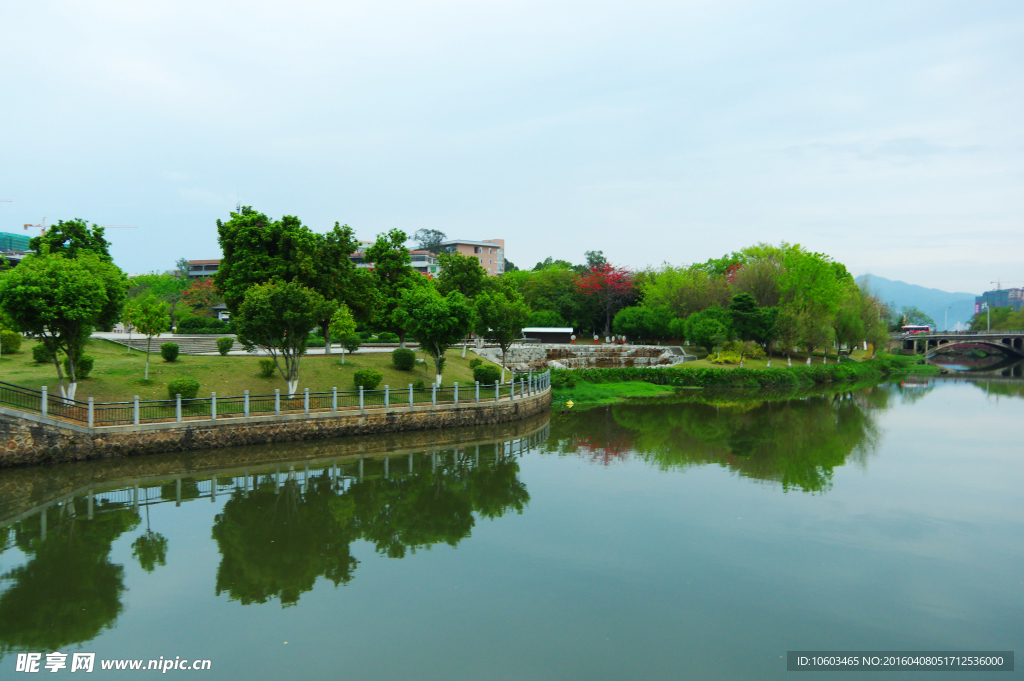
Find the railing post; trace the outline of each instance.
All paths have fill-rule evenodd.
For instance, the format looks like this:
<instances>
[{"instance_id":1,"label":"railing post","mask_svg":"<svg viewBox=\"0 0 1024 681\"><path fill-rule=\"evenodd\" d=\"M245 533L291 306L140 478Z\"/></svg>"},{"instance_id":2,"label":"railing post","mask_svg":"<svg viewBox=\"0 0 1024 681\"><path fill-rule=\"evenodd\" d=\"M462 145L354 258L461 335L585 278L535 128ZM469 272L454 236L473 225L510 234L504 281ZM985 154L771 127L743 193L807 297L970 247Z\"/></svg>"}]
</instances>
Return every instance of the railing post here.
<instances>
[{"instance_id":1,"label":"railing post","mask_svg":"<svg viewBox=\"0 0 1024 681\"><path fill-rule=\"evenodd\" d=\"M304 412L307 416L309 413L309 390L307 387L304 391Z\"/></svg>"},{"instance_id":2,"label":"railing post","mask_svg":"<svg viewBox=\"0 0 1024 681\"><path fill-rule=\"evenodd\" d=\"M408 389L409 401L409 405L411 409L414 405L414 389L413 384L409 384Z\"/></svg>"},{"instance_id":3,"label":"railing post","mask_svg":"<svg viewBox=\"0 0 1024 681\"><path fill-rule=\"evenodd\" d=\"M337 412L338 408L337 399L337 388L335 385L332 389L332 412Z\"/></svg>"},{"instance_id":4,"label":"railing post","mask_svg":"<svg viewBox=\"0 0 1024 681\"><path fill-rule=\"evenodd\" d=\"M216 405L216 393L211 391L211 420L216 420L217 416Z\"/></svg>"},{"instance_id":5,"label":"railing post","mask_svg":"<svg viewBox=\"0 0 1024 681\"><path fill-rule=\"evenodd\" d=\"M389 401L390 403L389 396L389 386L385 384L384 393L384 405L386 409L390 407Z\"/></svg>"},{"instance_id":6,"label":"railing post","mask_svg":"<svg viewBox=\"0 0 1024 681\"><path fill-rule=\"evenodd\" d=\"M500 398L500 384L498 379L495 379L494 385L495 393L495 402L498 402Z\"/></svg>"},{"instance_id":7,"label":"railing post","mask_svg":"<svg viewBox=\"0 0 1024 681\"><path fill-rule=\"evenodd\" d=\"M48 389L45 385L41 387L41 405L40 409L42 417L46 417L48 412Z\"/></svg>"},{"instance_id":8,"label":"railing post","mask_svg":"<svg viewBox=\"0 0 1024 681\"><path fill-rule=\"evenodd\" d=\"M280 389L275 389L274 407L275 411L275 415L280 416Z\"/></svg>"},{"instance_id":9,"label":"railing post","mask_svg":"<svg viewBox=\"0 0 1024 681\"><path fill-rule=\"evenodd\" d=\"M525 395L526 379L522 378L520 380L520 396L522 399Z\"/></svg>"},{"instance_id":10,"label":"railing post","mask_svg":"<svg viewBox=\"0 0 1024 681\"><path fill-rule=\"evenodd\" d=\"M94 426L94 398L89 396L88 401L88 427L91 428Z\"/></svg>"},{"instance_id":11,"label":"railing post","mask_svg":"<svg viewBox=\"0 0 1024 681\"><path fill-rule=\"evenodd\" d=\"M133 399L133 425L139 425L140 418L139 403L139 396L135 395Z\"/></svg>"},{"instance_id":12,"label":"railing post","mask_svg":"<svg viewBox=\"0 0 1024 681\"><path fill-rule=\"evenodd\" d=\"M176 404L175 409L176 419L177 423L182 421L181 397L180 393L176 395Z\"/></svg>"},{"instance_id":13,"label":"railing post","mask_svg":"<svg viewBox=\"0 0 1024 681\"><path fill-rule=\"evenodd\" d=\"M244 417L247 418L250 416L250 406L249 397L250 395L249 390L244 390Z\"/></svg>"},{"instance_id":14,"label":"railing post","mask_svg":"<svg viewBox=\"0 0 1024 681\"><path fill-rule=\"evenodd\" d=\"M431 387L432 391L432 405L436 406L437 402L436 395L437 391L437 387L436 383L432 383Z\"/></svg>"},{"instance_id":15,"label":"railing post","mask_svg":"<svg viewBox=\"0 0 1024 681\"><path fill-rule=\"evenodd\" d=\"M475 402L478 403L480 402L480 385L479 381L475 381Z\"/></svg>"},{"instance_id":16,"label":"railing post","mask_svg":"<svg viewBox=\"0 0 1024 681\"><path fill-rule=\"evenodd\" d=\"M361 384L359 387L359 409L362 411L364 408L364 389Z\"/></svg>"},{"instance_id":17,"label":"railing post","mask_svg":"<svg viewBox=\"0 0 1024 681\"><path fill-rule=\"evenodd\" d=\"M454 388L454 404L458 406L458 383L456 382L453 384Z\"/></svg>"}]
</instances>

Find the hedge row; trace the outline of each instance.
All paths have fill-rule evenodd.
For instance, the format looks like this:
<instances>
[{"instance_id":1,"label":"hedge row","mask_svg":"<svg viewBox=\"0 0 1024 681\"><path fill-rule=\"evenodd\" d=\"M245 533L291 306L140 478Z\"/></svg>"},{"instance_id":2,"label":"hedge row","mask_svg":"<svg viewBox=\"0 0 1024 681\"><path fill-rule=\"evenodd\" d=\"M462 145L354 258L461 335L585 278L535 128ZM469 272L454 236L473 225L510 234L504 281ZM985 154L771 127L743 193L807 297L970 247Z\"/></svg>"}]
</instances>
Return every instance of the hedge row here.
<instances>
[{"instance_id":1,"label":"hedge row","mask_svg":"<svg viewBox=\"0 0 1024 681\"><path fill-rule=\"evenodd\" d=\"M552 370L552 384L553 388L572 387L578 382L600 383L605 382L640 381L663 385L698 387L729 387L762 388L881 379L904 370L904 363L892 358L884 357L862 362L849 361L837 364L787 367L761 370L744 368L728 369L704 368L658 368L644 367Z\"/></svg>"}]
</instances>

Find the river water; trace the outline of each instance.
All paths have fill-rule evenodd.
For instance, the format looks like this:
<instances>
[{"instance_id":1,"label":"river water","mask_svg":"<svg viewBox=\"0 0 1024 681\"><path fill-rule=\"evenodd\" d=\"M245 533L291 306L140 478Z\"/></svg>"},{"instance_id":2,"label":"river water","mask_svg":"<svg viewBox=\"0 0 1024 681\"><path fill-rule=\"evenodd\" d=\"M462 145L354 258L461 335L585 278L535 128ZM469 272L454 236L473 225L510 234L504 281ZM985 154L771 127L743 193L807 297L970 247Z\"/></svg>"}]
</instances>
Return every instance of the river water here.
<instances>
[{"instance_id":1,"label":"river water","mask_svg":"<svg viewBox=\"0 0 1024 681\"><path fill-rule=\"evenodd\" d=\"M96 653L94 678L130 678L143 672L103 671L102 660L211 660L204 679L784 679L789 650L1014 650L1024 630L1024 383L1009 380L963 381L932 379L810 395L682 394L678 399L572 411L500 428L426 433L0 471L0 678L13 678L19 652L44 653L66 652L68 675L74 653ZM931 678L927 673L889 672L886 679ZM974 677L954 671L942 679Z\"/></svg>"}]
</instances>

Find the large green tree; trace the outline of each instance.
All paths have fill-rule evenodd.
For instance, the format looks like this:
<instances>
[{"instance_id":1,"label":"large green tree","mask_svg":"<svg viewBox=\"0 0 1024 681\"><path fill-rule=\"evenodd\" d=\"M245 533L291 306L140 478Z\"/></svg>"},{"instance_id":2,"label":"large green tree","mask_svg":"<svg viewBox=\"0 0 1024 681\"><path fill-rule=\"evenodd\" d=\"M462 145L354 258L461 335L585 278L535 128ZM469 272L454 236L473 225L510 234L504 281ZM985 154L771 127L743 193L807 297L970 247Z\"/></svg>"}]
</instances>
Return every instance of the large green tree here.
<instances>
[{"instance_id":1,"label":"large green tree","mask_svg":"<svg viewBox=\"0 0 1024 681\"><path fill-rule=\"evenodd\" d=\"M473 310L463 295L455 290L443 297L431 286L405 290L395 313L397 323L415 335L422 349L426 350L431 356L435 364L436 384L440 386L448 347L464 339L472 327L474 319Z\"/></svg>"},{"instance_id":2,"label":"large green tree","mask_svg":"<svg viewBox=\"0 0 1024 681\"><path fill-rule=\"evenodd\" d=\"M725 309L718 306L712 306L700 312L693 313L686 318L684 328L687 339L689 343L702 347L710 353L714 347L720 345L731 337L732 332L730 327L731 323L728 313Z\"/></svg>"},{"instance_id":3,"label":"large green tree","mask_svg":"<svg viewBox=\"0 0 1024 681\"><path fill-rule=\"evenodd\" d=\"M110 262L89 251L81 251L73 258L60 254L27 256L19 266L0 275L0 306L19 329L36 335L52 354L63 397L74 400L77 385L77 365L83 349L94 327L108 327L119 321L128 285L124 273ZM62 352L68 359L68 382L66 386L60 356Z\"/></svg>"},{"instance_id":4,"label":"large green tree","mask_svg":"<svg viewBox=\"0 0 1024 681\"><path fill-rule=\"evenodd\" d=\"M454 252L439 254L438 259L441 270L437 280L437 287L440 293L444 295L453 290L458 291L468 298L474 298L485 288L488 278L487 271L480 265L477 257Z\"/></svg>"},{"instance_id":5,"label":"large green tree","mask_svg":"<svg viewBox=\"0 0 1024 681\"><path fill-rule=\"evenodd\" d=\"M286 382L289 396L294 396L298 386L301 355L305 353L308 336L324 317L330 318L337 306L318 293L295 282L272 281L265 284L257 284L249 288L233 319L241 345L248 351L260 348L269 354Z\"/></svg>"},{"instance_id":6,"label":"large green tree","mask_svg":"<svg viewBox=\"0 0 1024 681\"><path fill-rule=\"evenodd\" d=\"M405 317L400 315L396 316L404 292L423 286L427 280L412 267L409 249L405 247L407 236L402 230L393 229L385 234L378 235L376 242L364 251L364 258L373 265L373 274L379 299L380 310L373 324L381 330L392 332L398 335L401 347L405 347L405 338L408 330L404 325Z\"/></svg>"},{"instance_id":7,"label":"large green tree","mask_svg":"<svg viewBox=\"0 0 1024 681\"><path fill-rule=\"evenodd\" d=\"M475 300L476 316L476 333L488 340L498 344L502 352L502 381L504 381L504 375L507 351L516 340L522 337L522 330L530 316L530 310L520 294L511 285L497 286L481 293Z\"/></svg>"},{"instance_id":8,"label":"large green tree","mask_svg":"<svg viewBox=\"0 0 1024 681\"><path fill-rule=\"evenodd\" d=\"M109 243L104 237L105 231L103 227L93 224L91 229L86 221L81 219L74 219L68 221L58 220L57 224L47 228L43 234L30 240L29 247L35 255L61 254L73 259L83 252L91 252L108 262L112 260L109 251Z\"/></svg>"}]
</instances>

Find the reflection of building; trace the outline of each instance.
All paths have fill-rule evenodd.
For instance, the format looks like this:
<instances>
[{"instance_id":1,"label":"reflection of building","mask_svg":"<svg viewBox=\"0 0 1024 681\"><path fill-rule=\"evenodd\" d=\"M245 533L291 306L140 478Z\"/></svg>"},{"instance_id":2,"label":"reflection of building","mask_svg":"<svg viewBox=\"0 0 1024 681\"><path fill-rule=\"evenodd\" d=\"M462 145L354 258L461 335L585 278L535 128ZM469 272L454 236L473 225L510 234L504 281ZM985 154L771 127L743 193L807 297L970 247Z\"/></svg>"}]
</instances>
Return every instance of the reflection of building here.
<instances>
[{"instance_id":1,"label":"reflection of building","mask_svg":"<svg viewBox=\"0 0 1024 681\"><path fill-rule=\"evenodd\" d=\"M501 275L504 271L504 239L492 239L480 241L461 240L457 239L443 242L442 247L449 253L457 252L464 255L477 257L481 266L486 270L489 276Z\"/></svg>"},{"instance_id":2,"label":"reflection of building","mask_svg":"<svg viewBox=\"0 0 1024 681\"><path fill-rule=\"evenodd\" d=\"M982 312L982 305L986 303L992 309L1008 307L1020 310L1024 303L1024 288L1015 288L1013 289L1000 289L986 292L980 296L976 296L975 309L975 314Z\"/></svg>"},{"instance_id":3,"label":"reflection of building","mask_svg":"<svg viewBox=\"0 0 1024 681\"><path fill-rule=\"evenodd\" d=\"M221 261L218 259L214 260L188 260L189 270L189 277L193 278L212 277L217 271Z\"/></svg>"}]
</instances>

